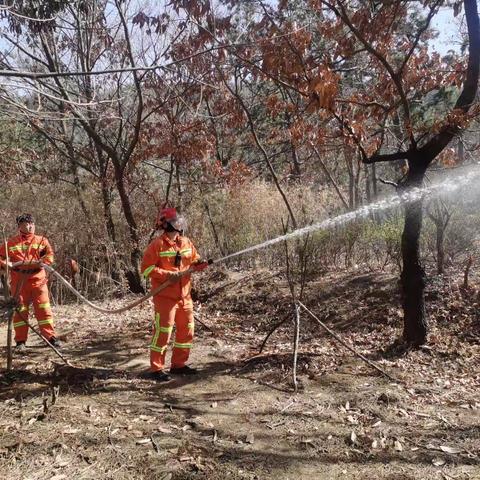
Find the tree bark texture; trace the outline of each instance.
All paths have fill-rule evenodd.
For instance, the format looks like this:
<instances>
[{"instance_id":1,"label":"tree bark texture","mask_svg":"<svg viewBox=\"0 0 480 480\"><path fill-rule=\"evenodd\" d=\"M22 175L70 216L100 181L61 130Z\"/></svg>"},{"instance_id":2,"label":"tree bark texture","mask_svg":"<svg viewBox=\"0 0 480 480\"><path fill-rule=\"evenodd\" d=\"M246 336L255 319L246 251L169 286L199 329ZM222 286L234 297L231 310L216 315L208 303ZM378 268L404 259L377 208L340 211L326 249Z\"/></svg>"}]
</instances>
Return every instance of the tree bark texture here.
<instances>
[{"instance_id":1,"label":"tree bark texture","mask_svg":"<svg viewBox=\"0 0 480 480\"><path fill-rule=\"evenodd\" d=\"M425 287L425 274L420 257L420 239L423 217L423 197L405 204L405 219L401 242L403 265L401 276L402 298L402 303L404 315L404 326L403 337L406 342L415 345L420 345L426 342L428 330L427 324L424 293ZM422 187L425 173L426 165L421 167L410 165L410 171L403 186L408 189Z\"/></svg>"},{"instance_id":2,"label":"tree bark texture","mask_svg":"<svg viewBox=\"0 0 480 480\"><path fill-rule=\"evenodd\" d=\"M437 271L438 275L443 274L444 270L445 257L444 248L444 230L443 225L437 225L436 232L436 238L437 260Z\"/></svg>"},{"instance_id":3,"label":"tree bark texture","mask_svg":"<svg viewBox=\"0 0 480 480\"><path fill-rule=\"evenodd\" d=\"M144 290L140 274L140 264L142 257L142 253L139 248L140 241L138 233L138 229L132 209L130 199L125 187L124 176L116 170L116 183L120 198L125 218L128 225L130 237L132 244L130 252L130 269L127 269L125 273L129 285L129 289L134 293L144 293Z\"/></svg>"}]
</instances>

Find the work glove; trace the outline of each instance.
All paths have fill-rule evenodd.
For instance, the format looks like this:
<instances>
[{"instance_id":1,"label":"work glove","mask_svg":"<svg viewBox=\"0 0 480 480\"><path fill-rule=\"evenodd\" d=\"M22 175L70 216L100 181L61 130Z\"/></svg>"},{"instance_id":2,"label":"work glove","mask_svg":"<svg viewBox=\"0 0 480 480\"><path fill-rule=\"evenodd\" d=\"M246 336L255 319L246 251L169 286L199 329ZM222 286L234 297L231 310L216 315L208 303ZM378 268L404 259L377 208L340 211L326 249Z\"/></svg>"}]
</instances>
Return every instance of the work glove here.
<instances>
[{"instance_id":1,"label":"work glove","mask_svg":"<svg viewBox=\"0 0 480 480\"><path fill-rule=\"evenodd\" d=\"M191 270L195 272L199 272L205 270L209 265L210 264L206 261L197 263L191 265Z\"/></svg>"}]
</instances>

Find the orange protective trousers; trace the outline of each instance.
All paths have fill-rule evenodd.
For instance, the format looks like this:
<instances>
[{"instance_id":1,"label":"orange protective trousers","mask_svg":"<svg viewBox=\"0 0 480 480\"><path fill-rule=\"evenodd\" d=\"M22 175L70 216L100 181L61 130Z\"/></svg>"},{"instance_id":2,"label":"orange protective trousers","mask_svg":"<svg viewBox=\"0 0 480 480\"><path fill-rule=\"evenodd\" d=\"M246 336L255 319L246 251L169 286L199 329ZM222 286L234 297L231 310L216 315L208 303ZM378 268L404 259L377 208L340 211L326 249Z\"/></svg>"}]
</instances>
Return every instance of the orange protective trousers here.
<instances>
[{"instance_id":1,"label":"orange protective trousers","mask_svg":"<svg viewBox=\"0 0 480 480\"><path fill-rule=\"evenodd\" d=\"M29 304L33 304L34 313L36 318L42 335L48 340L55 335L51 308L49 300L49 296L48 287L46 283L42 285L32 285L27 281L21 286L20 293L17 292L17 285L12 284L12 294L18 294L19 307L13 318L13 323L15 331L15 342L25 342L28 337L28 332L29 328L26 322L29 315Z\"/></svg>"},{"instance_id":2,"label":"orange protective trousers","mask_svg":"<svg viewBox=\"0 0 480 480\"><path fill-rule=\"evenodd\" d=\"M194 325L193 306L191 302L177 301L168 298L155 296L154 299L155 313L155 317L153 325L153 335L150 350L150 357L151 371L159 371L164 368L166 352L170 339L174 324L176 327L175 337L171 362L171 368L179 368L184 366L188 360L192 344L194 332Z\"/></svg>"}]
</instances>

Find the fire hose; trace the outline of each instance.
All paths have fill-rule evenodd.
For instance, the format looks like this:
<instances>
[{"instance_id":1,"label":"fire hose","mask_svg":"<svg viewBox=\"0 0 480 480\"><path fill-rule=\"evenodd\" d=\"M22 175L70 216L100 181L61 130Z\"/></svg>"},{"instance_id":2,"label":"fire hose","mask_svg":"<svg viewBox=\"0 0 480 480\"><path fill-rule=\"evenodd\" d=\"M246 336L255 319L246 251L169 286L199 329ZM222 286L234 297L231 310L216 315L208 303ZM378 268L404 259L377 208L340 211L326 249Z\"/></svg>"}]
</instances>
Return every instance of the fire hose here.
<instances>
[{"instance_id":1,"label":"fire hose","mask_svg":"<svg viewBox=\"0 0 480 480\"><path fill-rule=\"evenodd\" d=\"M14 268L27 265L34 265L44 269L53 275L75 295L81 300L92 308L100 312L108 314L119 314L129 310L139 305L166 288L176 282L185 275L195 272L193 267L179 273L174 279L169 279L150 291L150 292L137 300L123 307L116 309L106 309L98 306L90 301L79 292L60 274L51 266L41 262L30 263L20 262L16 262L6 267L8 272L8 268ZM71 366L71 363L39 332L28 322L28 319L24 319L30 329L46 343L67 365ZM8 303L6 305L11 312L10 317L18 307L16 300L13 297L8 299ZM11 366L11 347L9 344L8 349L9 353L8 358L9 359L7 369L10 370ZM208 261L209 265L214 261ZM11 317L8 324L11 325ZM11 333L7 336L11 339Z\"/></svg>"},{"instance_id":2,"label":"fire hose","mask_svg":"<svg viewBox=\"0 0 480 480\"><path fill-rule=\"evenodd\" d=\"M43 268L49 273L53 275L76 296L90 307L100 312L108 314L118 314L123 313L141 304L150 298L154 296L186 275L194 273L194 269L190 268L184 271L178 273L175 279L169 279L162 283L145 295L133 302L118 309L106 309L94 304L79 292L60 274L52 267L49 265L39 262L34 264L39 266L38 267ZM24 262L17 262L11 265L12 268L25 265ZM213 261L209 261L209 263L213 263Z\"/></svg>"}]
</instances>

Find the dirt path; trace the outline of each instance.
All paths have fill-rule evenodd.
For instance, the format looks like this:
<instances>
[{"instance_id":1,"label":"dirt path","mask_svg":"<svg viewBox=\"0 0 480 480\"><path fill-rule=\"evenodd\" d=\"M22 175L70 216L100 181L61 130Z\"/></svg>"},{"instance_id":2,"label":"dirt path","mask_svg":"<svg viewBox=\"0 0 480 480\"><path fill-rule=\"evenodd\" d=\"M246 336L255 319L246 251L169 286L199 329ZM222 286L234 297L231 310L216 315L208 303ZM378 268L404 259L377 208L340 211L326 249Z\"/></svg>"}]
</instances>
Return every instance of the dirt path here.
<instances>
[{"instance_id":1,"label":"dirt path","mask_svg":"<svg viewBox=\"0 0 480 480\"><path fill-rule=\"evenodd\" d=\"M466 380L458 399L458 369L462 359L447 358L448 372L422 378L422 373L436 368L430 351L411 353L417 357L382 360L382 366L407 381L409 390L386 381L349 354L340 352L328 338L321 337L300 355L300 374L303 390L295 395L289 389L291 359L287 344L276 344L276 353L245 363L259 337L244 324L233 328L233 316L208 317L218 327L218 336L199 326L192 360L201 370L198 376L158 385L144 375L148 360L150 306L146 305L127 315L112 318L94 313L81 306L56 307L57 324L66 335L63 352L82 368L66 368L32 337L29 355L14 359L15 373L9 377L2 373L0 384L0 478L5 479L224 479L422 479L480 479L480 427L478 391ZM0 342L5 345L5 328L2 324ZM52 391L60 390L52 405Z\"/></svg>"}]
</instances>

